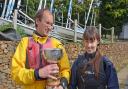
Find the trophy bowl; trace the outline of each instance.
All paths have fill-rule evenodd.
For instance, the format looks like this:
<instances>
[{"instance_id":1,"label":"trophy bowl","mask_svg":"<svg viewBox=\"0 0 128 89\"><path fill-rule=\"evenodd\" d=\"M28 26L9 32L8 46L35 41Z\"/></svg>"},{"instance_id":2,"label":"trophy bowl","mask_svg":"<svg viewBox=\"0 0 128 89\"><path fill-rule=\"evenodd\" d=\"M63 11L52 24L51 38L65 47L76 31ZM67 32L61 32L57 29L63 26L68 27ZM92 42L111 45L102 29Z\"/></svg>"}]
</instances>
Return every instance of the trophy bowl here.
<instances>
[{"instance_id":1,"label":"trophy bowl","mask_svg":"<svg viewBox=\"0 0 128 89\"><path fill-rule=\"evenodd\" d=\"M50 60L57 61L62 57L63 53L62 54L62 49L58 48L48 48L44 49L44 55L46 59L46 60Z\"/></svg>"},{"instance_id":2,"label":"trophy bowl","mask_svg":"<svg viewBox=\"0 0 128 89\"><path fill-rule=\"evenodd\" d=\"M47 62L52 61L56 61L57 63L60 58L61 58L63 54L62 49L58 48L48 48L44 49L44 55ZM60 78L59 73L55 73L57 74L51 74L57 78L57 80L56 80L49 78L47 80L47 88L48 86L52 86L52 87L56 85L59 85L60 83ZM49 88L52 89L54 88ZM49 89L48 87L47 89Z\"/></svg>"}]
</instances>

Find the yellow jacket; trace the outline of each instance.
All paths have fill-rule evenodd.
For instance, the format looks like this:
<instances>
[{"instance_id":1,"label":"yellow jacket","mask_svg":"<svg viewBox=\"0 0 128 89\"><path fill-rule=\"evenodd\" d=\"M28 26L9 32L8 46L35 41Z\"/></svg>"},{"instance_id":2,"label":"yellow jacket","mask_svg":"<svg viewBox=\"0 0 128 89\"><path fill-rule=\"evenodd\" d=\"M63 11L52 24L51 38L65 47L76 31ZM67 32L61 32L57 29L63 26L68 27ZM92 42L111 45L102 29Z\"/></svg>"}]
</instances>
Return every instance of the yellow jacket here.
<instances>
[{"instance_id":1,"label":"yellow jacket","mask_svg":"<svg viewBox=\"0 0 128 89\"><path fill-rule=\"evenodd\" d=\"M16 81L18 83L23 85L23 89L45 89L46 84L46 80L43 80L39 81L35 80L34 73L34 69L29 69L25 68L26 56L26 49L28 45L28 37L23 37L25 38L22 38L18 46L12 59L12 64L11 71L12 79ZM51 37L52 41L54 47L55 46L56 49L58 45L58 48L62 48L63 50L63 54L64 52L63 56L59 62L60 68L60 73L61 75L59 76L64 77L69 81L70 73L70 66L69 62L68 57L63 46L58 44L61 44L60 41L56 40L58 39L52 38ZM35 34L33 34L33 38L36 42L43 43L41 44L45 43L48 37L42 37L38 36Z\"/></svg>"}]
</instances>

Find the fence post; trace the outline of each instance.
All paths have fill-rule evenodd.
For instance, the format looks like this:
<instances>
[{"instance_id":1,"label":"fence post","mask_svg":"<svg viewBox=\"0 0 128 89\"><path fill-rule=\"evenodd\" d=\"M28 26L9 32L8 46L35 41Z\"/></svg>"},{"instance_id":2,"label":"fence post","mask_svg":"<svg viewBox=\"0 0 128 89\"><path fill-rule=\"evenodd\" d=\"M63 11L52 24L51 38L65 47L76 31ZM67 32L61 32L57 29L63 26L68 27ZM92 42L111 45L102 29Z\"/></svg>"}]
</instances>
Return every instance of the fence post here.
<instances>
[{"instance_id":1,"label":"fence post","mask_svg":"<svg viewBox=\"0 0 128 89\"><path fill-rule=\"evenodd\" d=\"M77 42L77 20L75 18L75 23L74 27L75 25L74 30L74 42Z\"/></svg>"},{"instance_id":2,"label":"fence post","mask_svg":"<svg viewBox=\"0 0 128 89\"><path fill-rule=\"evenodd\" d=\"M113 44L114 40L114 27L110 28L112 29L111 32L111 41Z\"/></svg>"},{"instance_id":3,"label":"fence post","mask_svg":"<svg viewBox=\"0 0 128 89\"><path fill-rule=\"evenodd\" d=\"M63 10L62 12L62 22L61 26L63 27L63 21L64 17L63 14Z\"/></svg>"},{"instance_id":4,"label":"fence post","mask_svg":"<svg viewBox=\"0 0 128 89\"><path fill-rule=\"evenodd\" d=\"M99 24L99 30L100 40L101 38L101 24ZM102 40L101 39L101 41L102 41Z\"/></svg>"},{"instance_id":5,"label":"fence post","mask_svg":"<svg viewBox=\"0 0 128 89\"><path fill-rule=\"evenodd\" d=\"M16 8L14 11L13 22L13 26L16 31L17 29L17 14L18 12Z\"/></svg>"}]
</instances>

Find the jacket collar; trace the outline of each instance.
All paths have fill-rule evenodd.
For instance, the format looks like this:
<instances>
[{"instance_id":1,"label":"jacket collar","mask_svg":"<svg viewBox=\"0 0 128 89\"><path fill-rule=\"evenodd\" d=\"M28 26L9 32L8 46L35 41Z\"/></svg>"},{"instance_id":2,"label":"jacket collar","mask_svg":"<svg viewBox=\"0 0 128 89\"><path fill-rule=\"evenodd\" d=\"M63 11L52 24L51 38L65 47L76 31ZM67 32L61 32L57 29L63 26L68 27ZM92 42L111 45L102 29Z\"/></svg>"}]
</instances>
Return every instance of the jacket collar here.
<instances>
[{"instance_id":1,"label":"jacket collar","mask_svg":"<svg viewBox=\"0 0 128 89\"><path fill-rule=\"evenodd\" d=\"M85 56L85 58L89 61L95 58L96 52L92 53L87 53L86 51Z\"/></svg>"},{"instance_id":2,"label":"jacket collar","mask_svg":"<svg viewBox=\"0 0 128 89\"><path fill-rule=\"evenodd\" d=\"M46 43L46 42L48 38L48 36L44 36L46 37L41 36L38 32L34 31L33 36L32 36L35 42L42 44Z\"/></svg>"}]
</instances>

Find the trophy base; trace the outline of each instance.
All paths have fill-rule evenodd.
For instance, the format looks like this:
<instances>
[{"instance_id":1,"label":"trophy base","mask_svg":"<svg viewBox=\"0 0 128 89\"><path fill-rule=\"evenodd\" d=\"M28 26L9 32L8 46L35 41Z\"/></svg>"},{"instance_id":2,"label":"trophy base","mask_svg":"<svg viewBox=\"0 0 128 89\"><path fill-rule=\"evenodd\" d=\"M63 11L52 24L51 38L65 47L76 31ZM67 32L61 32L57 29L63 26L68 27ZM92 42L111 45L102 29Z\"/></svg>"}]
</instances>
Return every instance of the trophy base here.
<instances>
[{"instance_id":1,"label":"trophy base","mask_svg":"<svg viewBox=\"0 0 128 89\"><path fill-rule=\"evenodd\" d=\"M47 86L58 86L60 84L60 80L54 80L50 81L47 81ZM51 80L51 79L50 78L50 80Z\"/></svg>"},{"instance_id":2,"label":"trophy base","mask_svg":"<svg viewBox=\"0 0 128 89\"><path fill-rule=\"evenodd\" d=\"M60 84L60 80L53 80L51 81L47 81L47 84L46 89L53 89ZM51 79L50 78L50 80L51 80Z\"/></svg>"}]
</instances>

